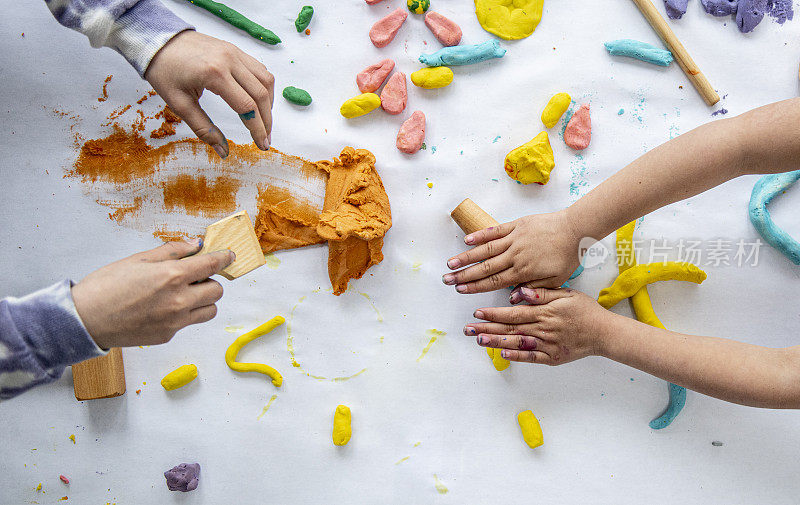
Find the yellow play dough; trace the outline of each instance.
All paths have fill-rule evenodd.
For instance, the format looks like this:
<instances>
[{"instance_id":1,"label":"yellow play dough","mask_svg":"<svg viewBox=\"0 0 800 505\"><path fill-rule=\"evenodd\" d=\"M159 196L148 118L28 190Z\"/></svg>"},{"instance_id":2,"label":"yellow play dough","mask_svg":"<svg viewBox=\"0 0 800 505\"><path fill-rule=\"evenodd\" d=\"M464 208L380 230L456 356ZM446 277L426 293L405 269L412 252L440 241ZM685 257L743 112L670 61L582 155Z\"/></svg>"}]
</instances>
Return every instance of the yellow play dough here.
<instances>
[{"instance_id":1,"label":"yellow play dough","mask_svg":"<svg viewBox=\"0 0 800 505\"><path fill-rule=\"evenodd\" d=\"M198 375L198 370L196 364L187 364L179 367L166 375L161 381L161 385L168 391L182 387L194 380Z\"/></svg>"},{"instance_id":2,"label":"yellow play dough","mask_svg":"<svg viewBox=\"0 0 800 505\"><path fill-rule=\"evenodd\" d=\"M352 433L351 422L351 413L350 408L344 405L338 405L335 411L334 415L332 435L333 443L338 446L346 445L349 441Z\"/></svg>"},{"instance_id":3,"label":"yellow play dough","mask_svg":"<svg viewBox=\"0 0 800 505\"><path fill-rule=\"evenodd\" d=\"M450 84L453 80L454 75L451 69L444 66L438 67L426 67L412 73L410 77L414 85L428 89L442 88Z\"/></svg>"},{"instance_id":4,"label":"yellow play dough","mask_svg":"<svg viewBox=\"0 0 800 505\"><path fill-rule=\"evenodd\" d=\"M542 113L541 119L546 128L552 128L558 121L568 108L571 102L571 98L569 94L561 92L556 94L549 100Z\"/></svg>"},{"instance_id":5,"label":"yellow play dough","mask_svg":"<svg viewBox=\"0 0 800 505\"><path fill-rule=\"evenodd\" d=\"M619 261L619 272L621 273L635 265L636 261L633 245L633 236L636 220L631 222L617 230L616 248ZM641 287L630 299L636 316L639 321L658 328L666 329L655 313L646 287Z\"/></svg>"},{"instance_id":6,"label":"yellow play dough","mask_svg":"<svg viewBox=\"0 0 800 505\"><path fill-rule=\"evenodd\" d=\"M279 387L282 385L282 375L272 367L265 364L255 363L241 363L236 361L237 354L246 344L257 338L270 332L278 326L285 322L284 318L280 316L276 316L271 320L244 334L237 338L227 349L225 355L225 359L226 363L232 370L240 372L256 372L261 373L270 377L274 386Z\"/></svg>"},{"instance_id":7,"label":"yellow play dough","mask_svg":"<svg viewBox=\"0 0 800 505\"><path fill-rule=\"evenodd\" d=\"M549 180L550 173L554 166L554 158L547 131L543 131L527 143L513 150L506 155L504 166L506 171L510 177L524 184L536 183L545 185Z\"/></svg>"},{"instance_id":8,"label":"yellow play dough","mask_svg":"<svg viewBox=\"0 0 800 505\"><path fill-rule=\"evenodd\" d=\"M509 367L510 361L505 359L501 355L501 350L496 348L490 348L486 348L487 353L491 359L493 364L497 371L502 371Z\"/></svg>"},{"instance_id":9,"label":"yellow play dough","mask_svg":"<svg viewBox=\"0 0 800 505\"><path fill-rule=\"evenodd\" d=\"M669 280L678 280L692 282L700 285L707 277L705 272L692 264L684 262L669 262L665 263L657 263L634 265L624 271L619 275L611 286L599 291L598 303L606 308L612 307L622 300L632 296L643 287L654 282Z\"/></svg>"},{"instance_id":10,"label":"yellow play dough","mask_svg":"<svg viewBox=\"0 0 800 505\"><path fill-rule=\"evenodd\" d=\"M380 97L374 93L363 93L344 102L340 108L340 114L346 118L355 118L366 114L379 107L380 107L381 103Z\"/></svg>"},{"instance_id":11,"label":"yellow play dough","mask_svg":"<svg viewBox=\"0 0 800 505\"><path fill-rule=\"evenodd\" d=\"M517 419L523 435L524 440L529 447L533 449L542 445L543 443L543 434L538 420L530 409L517 414Z\"/></svg>"},{"instance_id":12,"label":"yellow play dough","mask_svg":"<svg viewBox=\"0 0 800 505\"><path fill-rule=\"evenodd\" d=\"M506 40L522 39L532 34L541 20L544 0L475 0L475 8L478 21L485 30Z\"/></svg>"}]
</instances>

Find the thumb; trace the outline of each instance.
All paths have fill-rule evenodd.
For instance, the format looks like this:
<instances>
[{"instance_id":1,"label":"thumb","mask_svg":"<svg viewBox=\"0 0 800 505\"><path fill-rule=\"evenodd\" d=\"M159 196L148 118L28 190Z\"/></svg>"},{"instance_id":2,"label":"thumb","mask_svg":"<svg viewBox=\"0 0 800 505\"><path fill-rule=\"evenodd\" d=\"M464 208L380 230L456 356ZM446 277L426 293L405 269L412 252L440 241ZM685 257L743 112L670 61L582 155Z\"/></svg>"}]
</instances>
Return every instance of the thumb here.
<instances>
[{"instance_id":1,"label":"thumb","mask_svg":"<svg viewBox=\"0 0 800 505\"><path fill-rule=\"evenodd\" d=\"M191 241L171 241L151 250L142 252L132 257L138 260L149 262L155 262L180 259L196 253L202 248L202 239L198 238Z\"/></svg>"},{"instance_id":2,"label":"thumb","mask_svg":"<svg viewBox=\"0 0 800 505\"><path fill-rule=\"evenodd\" d=\"M540 288L518 287L519 293L522 302L526 302L532 305L542 305L547 304L557 299L571 296L571 289L556 289Z\"/></svg>"},{"instance_id":3,"label":"thumb","mask_svg":"<svg viewBox=\"0 0 800 505\"><path fill-rule=\"evenodd\" d=\"M219 156L223 159L227 157L229 153L229 148L227 140L222 132L213 123L209 117L200 106L198 101L185 94L181 94L173 97L169 101L165 99L170 108L188 125L199 139L212 147Z\"/></svg>"}]
</instances>

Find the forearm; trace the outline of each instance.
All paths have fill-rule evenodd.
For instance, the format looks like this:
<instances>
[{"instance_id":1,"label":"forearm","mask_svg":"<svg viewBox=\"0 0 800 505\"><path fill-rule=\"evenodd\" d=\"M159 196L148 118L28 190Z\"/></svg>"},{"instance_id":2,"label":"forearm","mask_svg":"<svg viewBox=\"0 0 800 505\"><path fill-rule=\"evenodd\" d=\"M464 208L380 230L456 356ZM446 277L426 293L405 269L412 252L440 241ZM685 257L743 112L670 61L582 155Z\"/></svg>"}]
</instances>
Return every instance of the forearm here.
<instances>
[{"instance_id":1,"label":"forearm","mask_svg":"<svg viewBox=\"0 0 800 505\"><path fill-rule=\"evenodd\" d=\"M800 347L776 349L752 345L720 338L687 335L652 327L634 320L609 312L609 317L600 330L600 345L597 351L600 355L643 371L668 381L716 398L743 405L768 408L800 408Z\"/></svg>"},{"instance_id":2,"label":"forearm","mask_svg":"<svg viewBox=\"0 0 800 505\"><path fill-rule=\"evenodd\" d=\"M705 124L648 152L615 174L567 209L567 213L579 236L601 239L625 224L666 205L691 197L738 176L748 174L785 172L799 168L797 161L800 157L800 99L795 98L761 107L736 117Z\"/></svg>"}]
</instances>

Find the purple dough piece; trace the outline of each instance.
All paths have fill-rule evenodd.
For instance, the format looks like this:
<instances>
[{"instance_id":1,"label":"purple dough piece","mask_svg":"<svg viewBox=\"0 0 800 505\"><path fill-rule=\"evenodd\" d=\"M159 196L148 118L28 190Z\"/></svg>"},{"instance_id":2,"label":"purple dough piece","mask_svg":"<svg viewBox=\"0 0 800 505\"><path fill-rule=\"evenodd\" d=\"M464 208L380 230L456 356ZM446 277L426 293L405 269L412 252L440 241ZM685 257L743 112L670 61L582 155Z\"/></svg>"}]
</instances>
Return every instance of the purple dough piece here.
<instances>
[{"instance_id":1,"label":"purple dough piece","mask_svg":"<svg viewBox=\"0 0 800 505\"><path fill-rule=\"evenodd\" d=\"M768 8L768 0L739 0L736 16L736 22L739 29L742 33L747 33L752 31L762 20Z\"/></svg>"},{"instance_id":2,"label":"purple dough piece","mask_svg":"<svg viewBox=\"0 0 800 505\"><path fill-rule=\"evenodd\" d=\"M680 19L686 12L689 0L664 0L664 2L667 14L670 19Z\"/></svg>"},{"instance_id":3,"label":"purple dough piece","mask_svg":"<svg viewBox=\"0 0 800 505\"><path fill-rule=\"evenodd\" d=\"M165 472L164 473L167 485L170 491L175 491L188 492L197 488L199 482L200 470L200 465L197 463L182 463Z\"/></svg>"},{"instance_id":4,"label":"purple dough piece","mask_svg":"<svg viewBox=\"0 0 800 505\"><path fill-rule=\"evenodd\" d=\"M771 0L769 3L769 15L774 18L777 23L782 24L787 20L793 20L793 0Z\"/></svg>"},{"instance_id":5,"label":"purple dough piece","mask_svg":"<svg viewBox=\"0 0 800 505\"><path fill-rule=\"evenodd\" d=\"M706 12L714 16L719 17L736 14L738 4L738 0L701 0L701 3Z\"/></svg>"}]
</instances>

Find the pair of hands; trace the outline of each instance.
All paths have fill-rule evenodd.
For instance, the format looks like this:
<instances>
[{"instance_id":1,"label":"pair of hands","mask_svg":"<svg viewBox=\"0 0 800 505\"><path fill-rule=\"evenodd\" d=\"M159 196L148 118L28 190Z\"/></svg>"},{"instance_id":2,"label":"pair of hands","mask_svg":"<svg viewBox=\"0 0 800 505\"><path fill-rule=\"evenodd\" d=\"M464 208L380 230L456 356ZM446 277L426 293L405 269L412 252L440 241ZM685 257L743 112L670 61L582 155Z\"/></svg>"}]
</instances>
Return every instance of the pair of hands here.
<instances>
[{"instance_id":1,"label":"pair of hands","mask_svg":"<svg viewBox=\"0 0 800 505\"><path fill-rule=\"evenodd\" d=\"M475 336L479 346L500 348L502 357L508 360L557 365L599 353L598 328L608 312L587 295L571 289L559 289L579 265L578 252L580 237L565 210L554 213L529 216L467 235L464 240L472 249L449 259L446 264L454 272L443 275L443 283L455 286L456 291L464 294L479 293L515 286L509 298L511 304L527 303L513 307L479 308L473 316L488 322L467 324L464 329L465 335Z\"/></svg>"}]
</instances>

